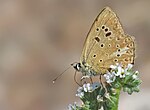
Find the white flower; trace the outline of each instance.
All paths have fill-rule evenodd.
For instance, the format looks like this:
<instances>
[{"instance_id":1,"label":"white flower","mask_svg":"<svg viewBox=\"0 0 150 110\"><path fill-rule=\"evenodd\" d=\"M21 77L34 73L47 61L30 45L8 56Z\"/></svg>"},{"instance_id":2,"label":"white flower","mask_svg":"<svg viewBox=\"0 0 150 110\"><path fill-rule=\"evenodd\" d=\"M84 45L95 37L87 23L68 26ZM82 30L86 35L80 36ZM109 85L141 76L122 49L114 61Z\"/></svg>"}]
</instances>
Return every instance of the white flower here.
<instances>
[{"instance_id":1,"label":"white flower","mask_svg":"<svg viewBox=\"0 0 150 110\"><path fill-rule=\"evenodd\" d=\"M106 80L107 83L111 83L115 81L116 78L115 73L115 72L110 73L109 71L106 75L105 73L104 76Z\"/></svg>"},{"instance_id":2,"label":"white flower","mask_svg":"<svg viewBox=\"0 0 150 110\"><path fill-rule=\"evenodd\" d=\"M132 69L133 65L132 64L128 64L127 67L128 68L123 69L121 64L116 63L116 65L112 65L109 67L113 70L112 71L115 75L116 76L121 77L119 78L124 78L125 76L130 74L130 72L128 70ZM111 78L109 77L113 77L112 76L108 74L104 76L109 84L110 83L112 82L112 80L108 80Z\"/></svg>"},{"instance_id":3,"label":"white flower","mask_svg":"<svg viewBox=\"0 0 150 110\"><path fill-rule=\"evenodd\" d=\"M98 110L104 110L103 106L100 106L102 107Z\"/></svg>"},{"instance_id":4,"label":"white flower","mask_svg":"<svg viewBox=\"0 0 150 110\"><path fill-rule=\"evenodd\" d=\"M85 84L83 86L83 90L86 92L91 92L92 91L92 87L90 83Z\"/></svg>"},{"instance_id":5,"label":"white flower","mask_svg":"<svg viewBox=\"0 0 150 110\"><path fill-rule=\"evenodd\" d=\"M133 65L132 64L128 64L126 69L128 70L132 69Z\"/></svg>"},{"instance_id":6,"label":"white flower","mask_svg":"<svg viewBox=\"0 0 150 110\"><path fill-rule=\"evenodd\" d=\"M83 88L81 87L80 86L77 90L77 92L82 92Z\"/></svg>"},{"instance_id":7,"label":"white flower","mask_svg":"<svg viewBox=\"0 0 150 110\"><path fill-rule=\"evenodd\" d=\"M98 88L99 86L100 88L100 84L101 83L95 82L92 84L88 83L83 85L83 87L82 87L84 92L91 92Z\"/></svg>"},{"instance_id":8,"label":"white flower","mask_svg":"<svg viewBox=\"0 0 150 110\"><path fill-rule=\"evenodd\" d=\"M82 98L83 98L84 94L84 92L79 92L81 93L77 93L76 96Z\"/></svg>"},{"instance_id":9,"label":"white flower","mask_svg":"<svg viewBox=\"0 0 150 110\"><path fill-rule=\"evenodd\" d=\"M137 75L134 74L132 77L133 79L137 79L138 78Z\"/></svg>"},{"instance_id":10,"label":"white flower","mask_svg":"<svg viewBox=\"0 0 150 110\"><path fill-rule=\"evenodd\" d=\"M132 73L128 70L131 70L133 66L132 64L129 64L128 63L127 68L125 68L124 74L126 75L130 75Z\"/></svg>"},{"instance_id":11,"label":"white flower","mask_svg":"<svg viewBox=\"0 0 150 110\"><path fill-rule=\"evenodd\" d=\"M110 97L109 93L106 93L105 96L107 99L110 99Z\"/></svg>"},{"instance_id":12,"label":"white flower","mask_svg":"<svg viewBox=\"0 0 150 110\"><path fill-rule=\"evenodd\" d=\"M103 97L100 96L102 95L97 95L97 100L98 102L102 102L103 101Z\"/></svg>"},{"instance_id":13,"label":"white flower","mask_svg":"<svg viewBox=\"0 0 150 110\"><path fill-rule=\"evenodd\" d=\"M123 70L121 66L118 66L116 76L120 76L123 72L124 74L124 68Z\"/></svg>"},{"instance_id":14,"label":"white flower","mask_svg":"<svg viewBox=\"0 0 150 110\"><path fill-rule=\"evenodd\" d=\"M112 70L116 70L119 65L119 63L116 63L116 65L110 65L110 67Z\"/></svg>"},{"instance_id":15,"label":"white flower","mask_svg":"<svg viewBox=\"0 0 150 110\"><path fill-rule=\"evenodd\" d=\"M125 76L125 74L123 74L119 76L121 77L119 78L124 78Z\"/></svg>"},{"instance_id":16,"label":"white flower","mask_svg":"<svg viewBox=\"0 0 150 110\"><path fill-rule=\"evenodd\" d=\"M70 103L68 106L68 110L72 110L72 105Z\"/></svg>"},{"instance_id":17,"label":"white flower","mask_svg":"<svg viewBox=\"0 0 150 110\"><path fill-rule=\"evenodd\" d=\"M71 104L68 105L68 110L76 110L76 103L75 101L73 105Z\"/></svg>"},{"instance_id":18,"label":"white flower","mask_svg":"<svg viewBox=\"0 0 150 110\"><path fill-rule=\"evenodd\" d=\"M81 98L85 97L84 96L84 92L91 92L98 88L99 86L100 88L100 83L96 82L92 84L88 83L83 85L83 86L78 88L76 95L77 96Z\"/></svg>"},{"instance_id":19,"label":"white flower","mask_svg":"<svg viewBox=\"0 0 150 110\"><path fill-rule=\"evenodd\" d=\"M135 71L135 74L139 74L139 71Z\"/></svg>"},{"instance_id":20,"label":"white flower","mask_svg":"<svg viewBox=\"0 0 150 110\"><path fill-rule=\"evenodd\" d=\"M76 97L77 96L81 98L83 98L84 94L83 89L83 87L79 87L77 91Z\"/></svg>"},{"instance_id":21,"label":"white flower","mask_svg":"<svg viewBox=\"0 0 150 110\"><path fill-rule=\"evenodd\" d=\"M125 75L130 75L131 73L132 72L125 71Z\"/></svg>"},{"instance_id":22,"label":"white flower","mask_svg":"<svg viewBox=\"0 0 150 110\"><path fill-rule=\"evenodd\" d=\"M121 67L123 66L119 65L118 66L116 70L115 75L121 77L119 78L124 78L125 76L125 70Z\"/></svg>"},{"instance_id":23,"label":"white flower","mask_svg":"<svg viewBox=\"0 0 150 110\"><path fill-rule=\"evenodd\" d=\"M115 65L111 65L110 68L114 70L118 67Z\"/></svg>"}]
</instances>

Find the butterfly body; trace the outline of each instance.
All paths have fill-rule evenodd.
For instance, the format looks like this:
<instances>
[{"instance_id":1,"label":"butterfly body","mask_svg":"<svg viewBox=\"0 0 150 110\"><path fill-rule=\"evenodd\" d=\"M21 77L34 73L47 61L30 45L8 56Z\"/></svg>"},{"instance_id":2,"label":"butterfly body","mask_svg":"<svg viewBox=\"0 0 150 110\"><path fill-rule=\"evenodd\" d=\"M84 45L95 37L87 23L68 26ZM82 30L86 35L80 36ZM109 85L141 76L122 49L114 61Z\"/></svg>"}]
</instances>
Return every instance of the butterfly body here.
<instances>
[{"instance_id":1,"label":"butterfly body","mask_svg":"<svg viewBox=\"0 0 150 110\"><path fill-rule=\"evenodd\" d=\"M91 76L93 75L104 74L110 71L110 65L114 65L117 63L121 64L124 69L129 63L132 64L134 63L135 55L135 47L134 38L129 35L125 34L124 32L117 16L109 7L105 7L100 13L95 20L86 38L81 56L80 61L80 63L78 63L73 67L77 70L83 73L83 75L87 75Z\"/></svg>"}]
</instances>

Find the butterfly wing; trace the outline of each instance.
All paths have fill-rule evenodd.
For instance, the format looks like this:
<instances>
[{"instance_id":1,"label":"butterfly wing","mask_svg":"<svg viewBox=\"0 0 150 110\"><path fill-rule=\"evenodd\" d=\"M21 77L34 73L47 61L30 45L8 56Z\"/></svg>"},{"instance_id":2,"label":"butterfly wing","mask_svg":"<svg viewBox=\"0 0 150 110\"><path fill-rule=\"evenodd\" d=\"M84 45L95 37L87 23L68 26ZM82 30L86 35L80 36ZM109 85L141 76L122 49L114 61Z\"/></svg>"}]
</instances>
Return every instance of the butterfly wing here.
<instances>
[{"instance_id":1,"label":"butterfly wing","mask_svg":"<svg viewBox=\"0 0 150 110\"><path fill-rule=\"evenodd\" d=\"M80 63L89 67L94 70L97 74L104 74L109 70L110 66L110 65L114 65L117 63L122 64L124 68L125 66L126 68L127 64L132 63L134 62L135 52L135 46L133 37L130 36L125 34L117 17L115 13L108 7L105 7L97 17L92 26L86 38L83 49L82 54L80 59Z\"/></svg>"}]
</instances>

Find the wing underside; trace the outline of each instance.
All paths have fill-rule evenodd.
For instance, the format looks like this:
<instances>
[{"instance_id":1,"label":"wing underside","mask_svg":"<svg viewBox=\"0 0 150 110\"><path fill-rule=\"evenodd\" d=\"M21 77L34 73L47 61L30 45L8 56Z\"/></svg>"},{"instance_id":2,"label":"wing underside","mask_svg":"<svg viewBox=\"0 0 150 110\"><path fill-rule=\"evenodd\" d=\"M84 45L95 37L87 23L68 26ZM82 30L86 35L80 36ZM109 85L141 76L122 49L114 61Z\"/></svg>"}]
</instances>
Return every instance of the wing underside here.
<instances>
[{"instance_id":1,"label":"wing underside","mask_svg":"<svg viewBox=\"0 0 150 110\"><path fill-rule=\"evenodd\" d=\"M120 63L124 66L122 67L126 67L126 65L130 63L134 63L135 51L135 49L134 38L128 35L124 34L124 32L122 28L118 18L114 12L108 7L105 7L97 17L94 22L86 38L81 56L80 61L81 64L91 67L97 74L104 74L109 69L110 65L115 65L116 63Z\"/></svg>"}]
</instances>

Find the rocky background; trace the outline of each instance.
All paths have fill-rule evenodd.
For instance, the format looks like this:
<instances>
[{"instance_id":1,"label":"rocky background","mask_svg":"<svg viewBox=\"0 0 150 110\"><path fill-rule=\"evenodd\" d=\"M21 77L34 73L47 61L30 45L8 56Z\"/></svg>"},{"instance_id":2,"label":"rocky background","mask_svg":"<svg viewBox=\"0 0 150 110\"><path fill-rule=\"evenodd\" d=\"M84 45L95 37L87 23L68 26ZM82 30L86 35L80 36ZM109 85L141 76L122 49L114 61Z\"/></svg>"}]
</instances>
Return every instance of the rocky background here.
<instances>
[{"instance_id":1,"label":"rocky background","mask_svg":"<svg viewBox=\"0 0 150 110\"><path fill-rule=\"evenodd\" d=\"M57 81L55 85L52 84L52 80L73 62L79 61L80 56L85 38L95 18L102 9L106 6L111 7L118 15L126 33L135 36L137 47L137 56L135 64L135 69L140 71L140 76L143 82L141 86L141 93L135 93L130 96L124 93L122 93L119 106L119 110L150 110L149 100L150 98L150 76L149 72L150 68L150 13L149 15L150 7L150 1L148 0L99 0L1 0L0 3L0 110L66 110L69 103L78 102L78 98L75 97L76 90L78 86L73 80L74 68L70 69ZM78 78L81 76L78 73Z\"/></svg>"}]
</instances>

